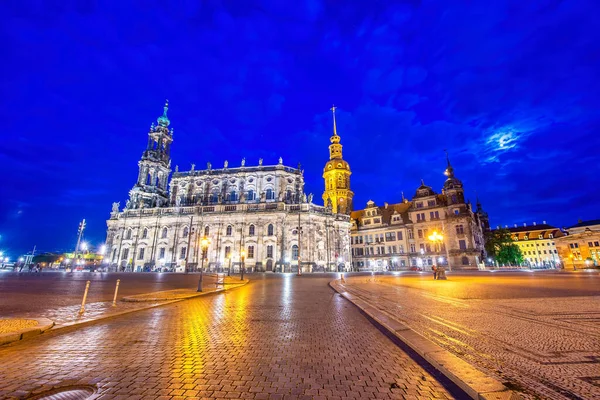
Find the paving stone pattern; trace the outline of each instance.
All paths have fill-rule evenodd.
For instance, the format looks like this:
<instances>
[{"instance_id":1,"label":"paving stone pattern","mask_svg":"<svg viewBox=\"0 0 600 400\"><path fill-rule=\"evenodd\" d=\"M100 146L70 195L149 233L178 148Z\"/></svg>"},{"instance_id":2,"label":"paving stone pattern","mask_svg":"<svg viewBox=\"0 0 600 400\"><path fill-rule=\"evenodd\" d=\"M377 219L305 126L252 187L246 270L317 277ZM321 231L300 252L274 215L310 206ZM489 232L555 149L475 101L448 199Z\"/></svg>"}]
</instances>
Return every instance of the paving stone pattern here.
<instances>
[{"instance_id":1,"label":"paving stone pattern","mask_svg":"<svg viewBox=\"0 0 600 400\"><path fill-rule=\"evenodd\" d=\"M422 285L417 289L399 285L401 278L389 277L371 278L350 278L346 280L345 289L387 312L446 349L504 382L511 382L526 391L525 398L562 399L600 399L600 296L508 299L461 299L435 294L423 289ZM442 281L437 285L457 285L457 282Z\"/></svg>"},{"instance_id":2,"label":"paving stone pattern","mask_svg":"<svg viewBox=\"0 0 600 400\"><path fill-rule=\"evenodd\" d=\"M383 335L351 304L327 287L328 278L276 276L259 278L245 286L226 293L184 301L111 319L65 333L56 332L23 342L0 348L0 398L23 398L29 394L65 384L98 384L102 399L169 399L198 398L307 399L377 398L386 399L444 399L453 397L434 378Z\"/></svg>"}]
</instances>

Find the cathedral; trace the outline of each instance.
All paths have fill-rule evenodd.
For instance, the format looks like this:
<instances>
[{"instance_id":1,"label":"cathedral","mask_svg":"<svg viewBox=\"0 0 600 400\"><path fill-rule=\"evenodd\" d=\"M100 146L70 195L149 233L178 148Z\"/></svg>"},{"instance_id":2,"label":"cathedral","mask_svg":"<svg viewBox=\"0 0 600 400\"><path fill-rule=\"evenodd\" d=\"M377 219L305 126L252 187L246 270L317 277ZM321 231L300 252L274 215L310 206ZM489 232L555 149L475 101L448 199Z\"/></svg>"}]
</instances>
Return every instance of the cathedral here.
<instances>
[{"instance_id":1,"label":"cathedral","mask_svg":"<svg viewBox=\"0 0 600 400\"><path fill-rule=\"evenodd\" d=\"M303 170L284 165L280 157L277 164L267 164L260 158L257 165L251 165L244 159L235 167L226 160L221 168L214 168L209 162L205 169L196 169L193 163L189 171L171 170L170 152L173 141L173 131L170 127L167 103L162 114L150 128L146 147L138 164L139 170L137 181L129 193L129 200L121 211L119 203L114 203L110 218L107 222L107 257L114 271L169 271L182 272L199 270L220 271L230 269L235 272L243 266L247 271L306 272L348 270L352 264L350 244L350 216L353 194L350 188L350 166L342 157L342 149L335 122L335 106L331 109L333 116L333 134L330 139L330 159L324 167L325 190L323 194L324 206L313 204L313 194L305 195Z\"/></svg>"}]
</instances>

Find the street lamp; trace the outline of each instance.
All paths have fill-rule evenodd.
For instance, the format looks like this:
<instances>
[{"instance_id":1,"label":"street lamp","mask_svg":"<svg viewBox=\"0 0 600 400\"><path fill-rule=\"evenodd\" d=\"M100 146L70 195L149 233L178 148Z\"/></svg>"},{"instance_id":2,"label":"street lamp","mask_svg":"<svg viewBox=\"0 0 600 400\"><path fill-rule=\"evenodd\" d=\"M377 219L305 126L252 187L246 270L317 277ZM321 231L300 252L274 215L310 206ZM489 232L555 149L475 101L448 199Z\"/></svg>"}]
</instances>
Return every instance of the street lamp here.
<instances>
[{"instance_id":1,"label":"street lamp","mask_svg":"<svg viewBox=\"0 0 600 400\"><path fill-rule=\"evenodd\" d=\"M574 256L571 252L571 254L569 254L569 258L573 261L572 262L573 269L575 272L576 268L574 261Z\"/></svg>"},{"instance_id":2,"label":"street lamp","mask_svg":"<svg viewBox=\"0 0 600 400\"><path fill-rule=\"evenodd\" d=\"M437 243L438 247L438 252L441 251L441 247L443 243L444 237L444 236L436 231L432 231L434 232L430 235L428 237L429 240L434 243L434 247ZM451 272L451 267L449 263L449 258L447 254L448 267ZM435 256L434 259L435 261Z\"/></svg>"},{"instance_id":3,"label":"street lamp","mask_svg":"<svg viewBox=\"0 0 600 400\"><path fill-rule=\"evenodd\" d=\"M200 244L201 244L202 254L201 268L201 272L203 272L204 266L204 262L206 257L208 246L210 243L209 239L206 236L202 238Z\"/></svg>"},{"instance_id":4,"label":"street lamp","mask_svg":"<svg viewBox=\"0 0 600 400\"><path fill-rule=\"evenodd\" d=\"M245 266L245 258L246 254L244 249L241 249L240 253L241 261L241 280L245 279L244 278Z\"/></svg>"},{"instance_id":5,"label":"street lamp","mask_svg":"<svg viewBox=\"0 0 600 400\"><path fill-rule=\"evenodd\" d=\"M202 260L199 278L197 290L197 292L202 292L203 270L204 266L204 262L208 247L210 243L210 242L206 236L204 237L203 237L200 243L201 244L202 252Z\"/></svg>"}]
</instances>

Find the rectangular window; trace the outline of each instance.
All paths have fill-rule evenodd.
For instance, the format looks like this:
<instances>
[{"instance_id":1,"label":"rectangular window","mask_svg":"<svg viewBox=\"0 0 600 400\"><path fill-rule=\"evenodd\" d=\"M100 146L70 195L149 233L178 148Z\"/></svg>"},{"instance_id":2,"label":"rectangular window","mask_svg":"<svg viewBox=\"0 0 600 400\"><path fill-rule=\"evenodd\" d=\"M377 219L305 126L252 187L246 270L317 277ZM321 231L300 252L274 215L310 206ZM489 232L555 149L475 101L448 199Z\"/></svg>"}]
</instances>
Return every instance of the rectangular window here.
<instances>
[{"instance_id":1,"label":"rectangular window","mask_svg":"<svg viewBox=\"0 0 600 400\"><path fill-rule=\"evenodd\" d=\"M434 206L436 205L436 201L434 200L428 200L427 205L430 206Z\"/></svg>"},{"instance_id":2,"label":"rectangular window","mask_svg":"<svg viewBox=\"0 0 600 400\"><path fill-rule=\"evenodd\" d=\"M424 251L425 249L424 244L420 244L419 246L421 251Z\"/></svg>"},{"instance_id":3,"label":"rectangular window","mask_svg":"<svg viewBox=\"0 0 600 400\"><path fill-rule=\"evenodd\" d=\"M381 221L381 219L379 218L375 218L373 222L376 223L380 223Z\"/></svg>"},{"instance_id":4,"label":"rectangular window","mask_svg":"<svg viewBox=\"0 0 600 400\"><path fill-rule=\"evenodd\" d=\"M402 239L403 241L403 233L402 231L398 231L397 234L397 240L401 241Z\"/></svg>"},{"instance_id":5,"label":"rectangular window","mask_svg":"<svg viewBox=\"0 0 600 400\"><path fill-rule=\"evenodd\" d=\"M145 248L141 248L139 249L138 260L143 260L144 258Z\"/></svg>"},{"instance_id":6,"label":"rectangular window","mask_svg":"<svg viewBox=\"0 0 600 400\"><path fill-rule=\"evenodd\" d=\"M467 246L466 248L466 241L464 240L459 240L459 248L462 250L466 250Z\"/></svg>"},{"instance_id":7,"label":"rectangular window","mask_svg":"<svg viewBox=\"0 0 600 400\"><path fill-rule=\"evenodd\" d=\"M396 239L396 233L394 232L386 232L385 237L386 242L391 241L395 241Z\"/></svg>"},{"instance_id":8,"label":"rectangular window","mask_svg":"<svg viewBox=\"0 0 600 400\"><path fill-rule=\"evenodd\" d=\"M459 234L464 234L464 229L463 225L456 225L456 233Z\"/></svg>"},{"instance_id":9,"label":"rectangular window","mask_svg":"<svg viewBox=\"0 0 600 400\"><path fill-rule=\"evenodd\" d=\"M231 246L225 246L225 258L230 258L231 256Z\"/></svg>"},{"instance_id":10,"label":"rectangular window","mask_svg":"<svg viewBox=\"0 0 600 400\"><path fill-rule=\"evenodd\" d=\"M362 244L363 244L363 236L359 236L359 243Z\"/></svg>"},{"instance_id":11,"label":"rectangular window","mask_svg":"<svg viewBox=\"0 0 600 400\"><path fill-rule=\"evenodd\" d=\"M588 242L588 246L591 247L593 247L593 242Z\"/></svg>"},{"instance_id":12,"label":"rectangular window","mask_svg":"<svg viewBox=\"0 0 600 400\"><path fill-rule=\"evenodd\" d=\"M267 258L272 258L273 256L273 245L268 245L267 248Z\"/></svg>"},{"instance_id":13,"label":"rectangular window","mask_svg":"<svg viewBox=\"0 0 600 400\"><path fill-rule=\"evenodd\" d=\"M395 254L396 252L396 246L394 246L396 245L392 246L392 253Z\"/></svg>"},{"instance_id":14,"label":"rectangular window","mask_svg":"<svg viewBox=\"0 0 600 400\"><path fill-rule=\"evenodd\" d=\"M423 238L423 232L420 228L417 232L418 234L418 238Z\"/></svg>"},{"instance_id":15,"label":"rectangular window","mask_svg":"<svg viewBox=\"0 0 600 400\"><path fill-rule=\"evenodd\" d=\"M423 203L422 202L418 202L417 204L416 202L416 208L421 208L423 207Z\"/></svg>"},{"instance_id":16,"label":"rectangular window","mask_svg":"<svg viewBox=\"0 0 600 400\"><path fill-rule=\"evenodd\" d=\"M363 224L366 225L364 226L369 225L371 224L371 220L369 219L365 220L364 219Z\"/></svg>"},{"instance_id":17,"label":"rectangular window","mask_svg":"<svg viewBox=\"0 0 600 400\"><path fill-rule=\"evenodd\" d=\"M254 258L254 246L248 246L248 250L247 254L248 254L247 258L252 259Z\"/></svg>"},{"instance_id":18,"label":"rectangular window","mask_svg":"<svg viewBox=\"0 0 600 400\"><path fill-rule=\"evenodd\" d=\"M410 251L411 253L415 253L416 251L416 249L415 244L410 244Z\"/></svg>"},{"instance_id":19,"label":"rectangular window","mask_svg":"<svg viewBox=\"0 0 600 400\"><path fill-rule=\"evenodd\" d=\"M435 218L435 214L432 210L430 213L430 219L435 219L436 217Z\"/></svg>"},{"instance_id":20,"label":"rectangular window","mask_svg":"<svg viewBox=\"0 0 600 400\"><path fill-rule=\"evenodd\" d=\"M159 250L159 259L163 259L165 256L165 250L167 250L163 247L162 246Z\"/></svg>"},{"instance_id":21,"label":"rectangular window","mask_svg":"<svg viewBox=\"0 0 600 400\"><path fill-rule=\"evenodd\" d=\"M122 253L122 259L128 259L129 251L129 249L124 249Z\"/></svg>"},{"instance_id":22,"label":"rectangular window","mask_svg":"<svg viewBox=\"0 0 600 400\"><path fill-rule=\"evenodd\" d=\"M180 257L178 258L182 259L185 259L187 251L187 247L182 247L180 251Z\"/></svg>"},{"instance_id":23,"label":"rectangular window","mask_svg":"<svg viewBox=\"0 0 600 400\"><path fill-rule=\"evenodd\" d=\"M435 213L434 214L436 219L439 219L439 211L435 211Z\"/></svg>"},{"instance_id":24,"label":"rectangular window","mask_svg":"<svg viewBox=\"0 0 600 400\"><path fill-rule=\"evenodd\" d=\"M408 232L408 238L410 239L414 239L414 231L411 229L409 229Z\"/></svg>"},{"instance_id":25,"label":"rectangular window","mask_svg":"<svg viewBox=\"0 0 600 400\"><path fill-rule=\"evenodd\" d=\"M403 245L399 245L398 247L399 251L399 253L402 253L400 254L404 253L404 249Z\"/></svg>"},{"instance_id":26,"label":"rectangular window","mask_svg":"<svg viewBox=\"0 0 600 400\"><path fill-rule=\"evenodd\" d=\"M594 245L595 247L599 247L600 246L600 242L596 241L595 240Z\"/></svg>"}]
</instances>

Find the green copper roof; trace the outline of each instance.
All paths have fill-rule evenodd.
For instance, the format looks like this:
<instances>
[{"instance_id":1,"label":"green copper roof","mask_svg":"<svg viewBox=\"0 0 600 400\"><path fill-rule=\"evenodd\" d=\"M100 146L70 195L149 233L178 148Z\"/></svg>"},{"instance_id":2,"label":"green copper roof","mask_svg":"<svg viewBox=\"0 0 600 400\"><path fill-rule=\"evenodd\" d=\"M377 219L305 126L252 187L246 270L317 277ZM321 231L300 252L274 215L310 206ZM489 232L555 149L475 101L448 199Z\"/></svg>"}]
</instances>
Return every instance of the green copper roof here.
<instances>
[{"instance_id":1,"label":"green copper roof","mask_svg":"<svg viewBox=\"0 0 600 400\"><path fill-rule=\"evenodd\" d=\"M165 104L164 109L163 115L158 118L157 121L159 125L167 127L170 123L170 121L167 116L168 106L168 99Z\"/></svg>"}]
</instances>

